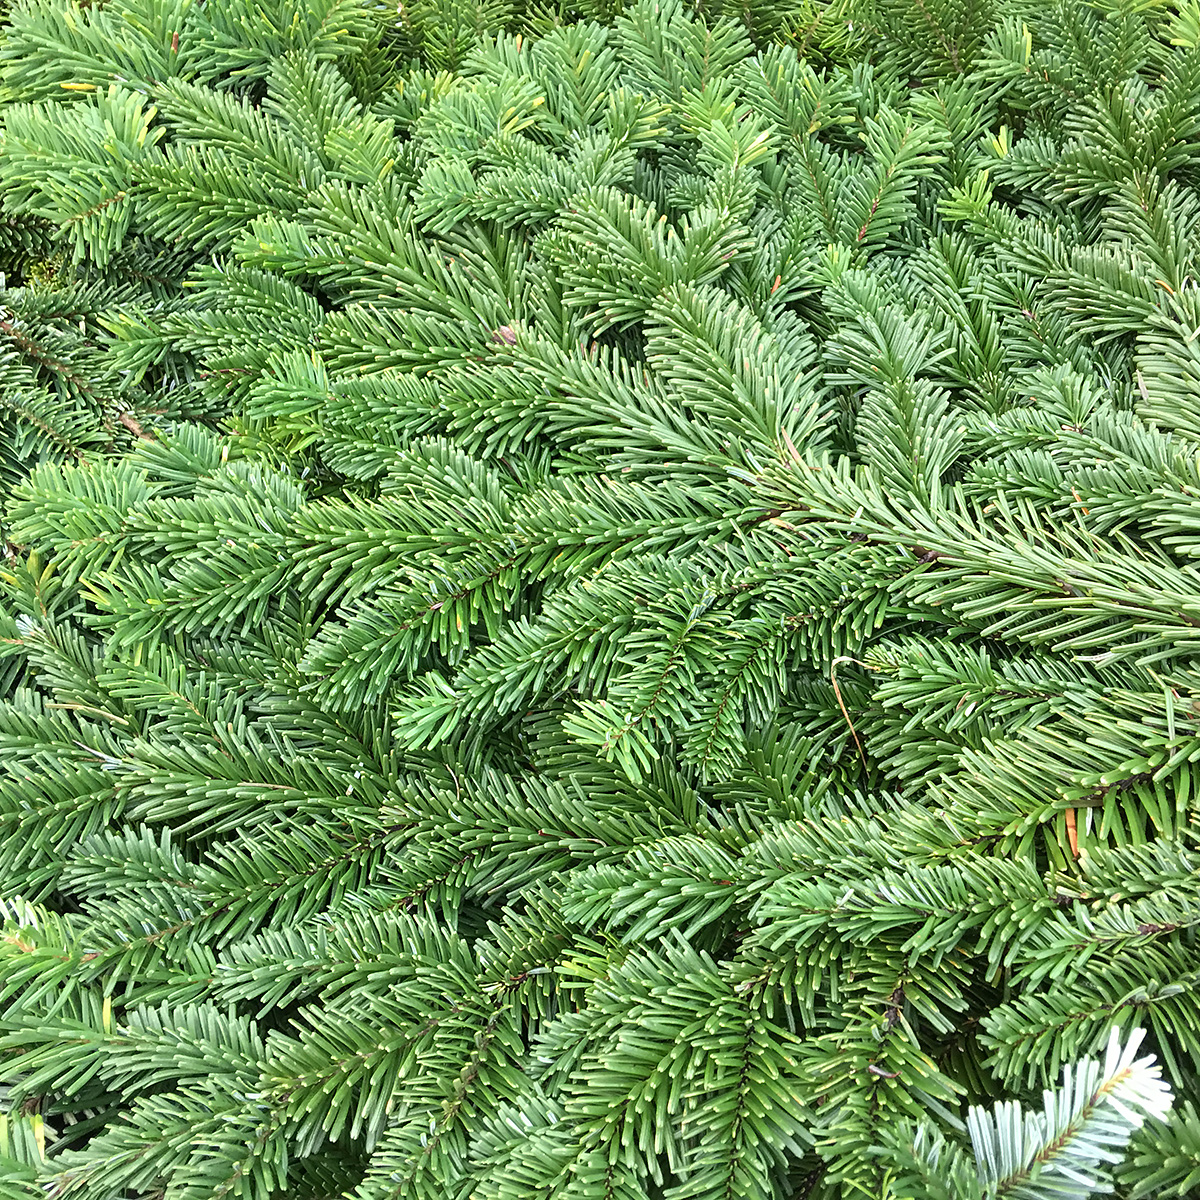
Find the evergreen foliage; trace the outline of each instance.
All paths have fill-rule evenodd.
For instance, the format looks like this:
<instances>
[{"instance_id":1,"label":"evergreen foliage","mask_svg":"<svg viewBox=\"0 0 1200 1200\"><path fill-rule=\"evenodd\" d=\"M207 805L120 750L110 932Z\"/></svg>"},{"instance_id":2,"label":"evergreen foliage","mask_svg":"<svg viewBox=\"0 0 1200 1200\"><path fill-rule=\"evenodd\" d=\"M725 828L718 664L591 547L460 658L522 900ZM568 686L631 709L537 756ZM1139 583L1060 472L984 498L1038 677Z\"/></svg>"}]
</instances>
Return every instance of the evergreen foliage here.
<instances>
[{"instance_id":1,"label":"evergreen foliage","mask_svg":"<svg viewBox=\"0 0 1200 1200\"><path fill-rule=\"evenodd\" d=\"M795 1197L1185 1197L1199 1188L1200 744L1200 291L1200 10L1192 0L874 0L857 6L428 0L396 9L355 0L15 0L2 35L3 361L0 773L0 1065L4 1199L767 1200Z\"/></svg>"}]
</instances>

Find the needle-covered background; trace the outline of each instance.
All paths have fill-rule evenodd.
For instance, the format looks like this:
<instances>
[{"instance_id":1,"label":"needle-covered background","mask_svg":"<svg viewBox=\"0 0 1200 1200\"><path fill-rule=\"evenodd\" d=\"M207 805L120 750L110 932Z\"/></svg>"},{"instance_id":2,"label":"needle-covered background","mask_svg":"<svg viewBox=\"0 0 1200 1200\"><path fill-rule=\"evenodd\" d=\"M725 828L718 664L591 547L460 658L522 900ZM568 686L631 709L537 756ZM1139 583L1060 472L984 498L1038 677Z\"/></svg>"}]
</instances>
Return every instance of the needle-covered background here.
<instances>
[{"instance_id":1,"label":"needle-covered background","mask_svg":"<svg viewBox=\"0 0 1200 1200\"><path fill-rule=\"evenodd\" d=\"M0 780L1 1196L98 1200L788 1200L1084 1197L1114 1171L1121 1196L1185 1196L1200 1179L1200 947L1200 740L1200 7L1195 0L892 0L848 6L599 1L593 9L437 0L396 8L353 0L18 0L3 26L0 167L0 533ZM997 1124L991 1158L963 1117L1010 1097L1037 1111L1066 1066L1099 1053L1140 1026L1176 1098L1166 1127L1105 1106L1097 1068L1038 1125Z\"/></svg>"}]
</instances>

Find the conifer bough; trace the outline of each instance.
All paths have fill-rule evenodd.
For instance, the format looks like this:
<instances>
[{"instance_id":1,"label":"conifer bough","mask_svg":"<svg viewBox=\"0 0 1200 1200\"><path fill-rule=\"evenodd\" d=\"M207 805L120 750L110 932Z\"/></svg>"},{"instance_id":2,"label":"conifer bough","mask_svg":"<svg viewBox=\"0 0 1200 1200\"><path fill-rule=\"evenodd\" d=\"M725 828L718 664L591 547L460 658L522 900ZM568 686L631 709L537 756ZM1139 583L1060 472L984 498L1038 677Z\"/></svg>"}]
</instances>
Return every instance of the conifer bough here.
<instances>
[{"instance_id":1,"label":"conifer bough","mask_svg":"<svg viewBox=\"0 0 1200 1200\"><path fill-rule=\"evenodd\" d=\"M15 0L2 33L0 471L5 559L0 577L1 1197L154 1200L785 1200L792 1197L1185 1197L1200 1185L1197 780L1200 613L1199 8L1185 2L968 0L688 9L671 0L577 8L440 0L394 10L349 0Z\"/></svg>"}]
</instances>

